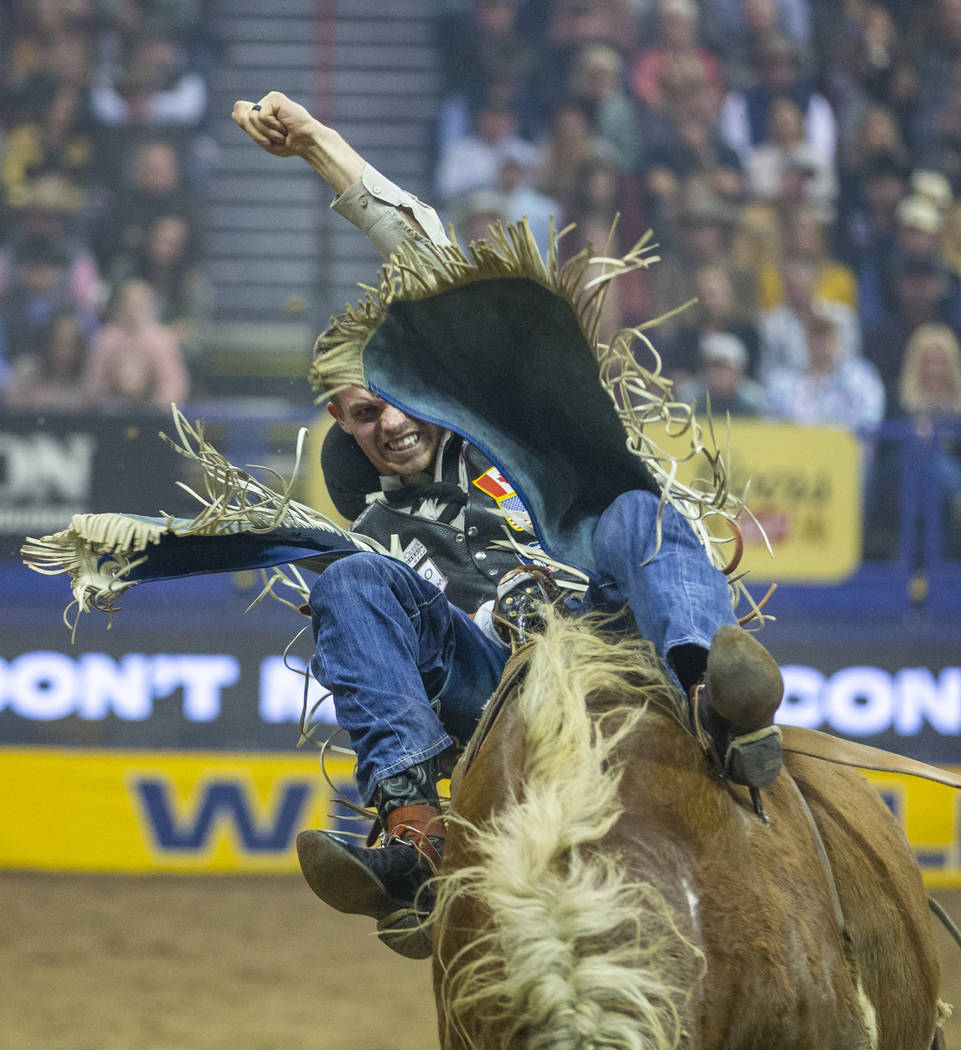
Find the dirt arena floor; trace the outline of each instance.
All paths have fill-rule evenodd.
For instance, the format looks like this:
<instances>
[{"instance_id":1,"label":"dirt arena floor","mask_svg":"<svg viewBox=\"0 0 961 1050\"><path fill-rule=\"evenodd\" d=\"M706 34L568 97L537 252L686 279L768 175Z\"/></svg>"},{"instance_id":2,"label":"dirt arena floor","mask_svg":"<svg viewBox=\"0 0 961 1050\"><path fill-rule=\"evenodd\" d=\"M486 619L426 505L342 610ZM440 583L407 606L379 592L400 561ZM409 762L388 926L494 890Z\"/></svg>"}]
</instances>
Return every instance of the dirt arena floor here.
<instances>
[{"instance_id":1,"label":"dirt arena floor","mask_svg":"<svg viewBox=\"0 0 961 1050\"><path fill-rule=\"evenodd\" d=\"M0 872L0 972L4 976L0 1007L0 1044L7 1050L340 1050L430 1050L437 1047L428 963L404 960L380 946L365 922L323 909L298 877L118 877ZM942 996L959 1006L946 1031L948 1050L961 1050L961 952L943 932L938 935L945 967ZM961 923L961 890L936 894L956 922Z\"/></svg>"}]
</instances>

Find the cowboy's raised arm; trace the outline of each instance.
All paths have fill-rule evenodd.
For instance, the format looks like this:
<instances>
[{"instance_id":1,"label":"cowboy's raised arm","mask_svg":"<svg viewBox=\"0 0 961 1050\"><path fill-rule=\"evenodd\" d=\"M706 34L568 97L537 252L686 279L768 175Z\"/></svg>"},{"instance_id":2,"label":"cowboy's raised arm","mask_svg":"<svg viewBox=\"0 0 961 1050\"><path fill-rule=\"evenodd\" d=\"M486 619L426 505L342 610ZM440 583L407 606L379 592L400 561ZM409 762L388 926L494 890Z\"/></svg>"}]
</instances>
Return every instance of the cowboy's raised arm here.
<instances>
[{"instance_id":1,"label":"cowboy's raised arm","mask_svg":"<svg viewBox=\"0 0 961 1050\"><path fill-rule=\"evenodd\" d=\"M337 195L331 207L364 232L385 259L404 241L419 235L436 244L448 244L448 238L435 211L384 177L358 154L337 131L315 119L306 108L279 92L271 91L256 103L240 100L233 105L232 120L267 152L279 157L300 156L328 183Z\"/></svg>"}]
</instances>

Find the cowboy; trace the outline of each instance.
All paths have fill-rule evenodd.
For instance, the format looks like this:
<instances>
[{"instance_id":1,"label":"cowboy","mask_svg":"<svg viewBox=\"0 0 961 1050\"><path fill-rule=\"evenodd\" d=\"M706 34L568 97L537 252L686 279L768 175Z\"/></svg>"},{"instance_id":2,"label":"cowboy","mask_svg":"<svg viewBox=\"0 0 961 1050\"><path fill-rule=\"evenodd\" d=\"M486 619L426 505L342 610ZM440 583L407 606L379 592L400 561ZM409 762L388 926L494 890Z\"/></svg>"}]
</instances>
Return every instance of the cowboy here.
<instances>
[{"instance_id":1,"label":"cowboy","mask_svg":"<svg viewBox=\"0 0 961 1050\"><path fill-rule=\"evenodd\" d=\"M304 875L316 894L338 910L377 917L383 934L396 915L410 912L441 859L444 832L436 784L453 749L466 743L484 704L497 685L511 648L496 632L489 609L505 574L517 576L518 546L530 552L536 542L530 514L498 467L467 439L394 404L327 363L328 336L321 335L313 372L330 396L329 410L344 433L351 436L380 476L382 488L351 528L380 541L399 556L358 552L331 564L312 586L309 603L316 644L310 670L332 692L339 724L347 731L357 756L356 778L362 799L375 807L385 834L380 847L364 848L325 831L303 831L297 840ZM698 694L701 724L708 728L726 775L756 788L771 781L780 769L780 743L772 722L784 688L776 662L752 636L737 626L725 577L713 564L684 514L662 501L653 478L641 469L607 506L600 507L585 542L593 568L585 595L567 601L576 613L629 608L639 632L653 644L683 691ZM427 252L447 240L434 211L372 169L338 134L279 92L270 92L257 103L236 102L232 118L257 144L277 156L302 156L335 190L334 209L360 227L385 256L411 241ZM730 746L746 735L763 737L760 750L732 763ZM520 571L521 586L541 582L544 574ZM519 539L513 547L497 544L507 529Z\"/></svg>"}]
</instances>

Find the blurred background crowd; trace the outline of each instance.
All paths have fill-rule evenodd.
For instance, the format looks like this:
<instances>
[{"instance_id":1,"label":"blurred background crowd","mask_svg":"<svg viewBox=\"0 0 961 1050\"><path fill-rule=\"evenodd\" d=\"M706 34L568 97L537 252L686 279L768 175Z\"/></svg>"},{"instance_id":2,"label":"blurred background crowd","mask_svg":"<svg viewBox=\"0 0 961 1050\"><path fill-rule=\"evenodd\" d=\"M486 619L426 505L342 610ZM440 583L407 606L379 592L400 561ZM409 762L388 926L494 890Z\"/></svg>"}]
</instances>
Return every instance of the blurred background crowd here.
<instances>
[{"instance_id":1,"label":"blurred background crowd","mask_svg":"<svg viewBox=\"0 0 961 1050\"><path fill-rule=\"evenodd\" d=\"M211 58L200 5L192 0L129 3L124 0L6 0L0 7L3 83L0 135L0 206L3 234L0 250L0 389L8 408L78 411L128 405L163 407L190 396L190 361L202 352L202 334L210 309L210 291L194 235L199 182L203 177L203 128L207 96L206 72Z\"/></svg>"},{"instance_id":2,"label":"blurred background crowd","mask_svg":"<svg viewBox=\"0 0 961 1050\"><path fill-rule=\"evenodd\" d=\"M698 303L656 326L655 344L683 399L711 397L713 410L867 429L889 414L959 414L961 381L957 341L961 307L961 1L931 0L927 3L799 0L665 0L524 4L514 0L478 0L444 20L438 37L447 59L447 89L436 128L436 192L467 237L480 233L492 215L514 219L526 213L542 238L550 215L577 224L565 245L607 244L613 216L620 216L609 247L614 255L627 249L650 226L663 261L621 285L606 330L667 314L691 298Z\"/></svg>"},{"instance_id":3,"label":"blurred background crowd","mask_svg":"<svg viewBox=\"0 0 961 1050\"><path fill-rule=\"evenodd\" d=\"M625 252L650 227L662 262L627 279L608 300L604 333L668 314L652 334L664 369L675 381L679 398L738 415L841 425L865 435L885 419L909 420L918 438L936 443L936 478L953 531L961 533L961 451L945 424L961 420L961 0L450 0L437 5L435 40L444 83L429 150L434 177L433 200L464 241L483 235L491 220L527 218L543 246L552 215L557 228L577 224L561 241L567 255L588 243L610 255ZM216 56L200 0L2 0L3 91L0 160L3 230L0 246L0 395L9 409L109 410L118 405L158 406L190 398L213 298L195 232L205 170L208 75Z\"/></svg>"}]
</instances>

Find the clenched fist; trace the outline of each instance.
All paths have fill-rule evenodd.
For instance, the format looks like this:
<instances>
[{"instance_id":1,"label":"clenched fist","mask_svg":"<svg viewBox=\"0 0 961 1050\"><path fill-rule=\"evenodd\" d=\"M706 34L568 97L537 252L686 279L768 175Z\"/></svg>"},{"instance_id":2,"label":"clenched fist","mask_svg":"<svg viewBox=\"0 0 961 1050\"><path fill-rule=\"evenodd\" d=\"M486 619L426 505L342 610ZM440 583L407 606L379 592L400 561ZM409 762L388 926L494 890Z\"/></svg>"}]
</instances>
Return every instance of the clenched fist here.
<instances>
[{"instance_id":1,"label":"clenched fist","mask_svg":"<svg viewBox=\"0 0 961 1050\"><path fill-rule=\"evenodd\" d=\"M359 179L365 166L364 160L346 142L338 132L315 119L305 107L277 91L271 91L256 103L242 100L235 101L231 119L263 149L277 157L300 156L324 178L338 194Z\"/></svg>"}]
</instances>

